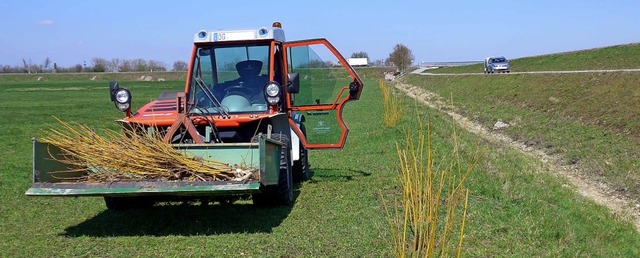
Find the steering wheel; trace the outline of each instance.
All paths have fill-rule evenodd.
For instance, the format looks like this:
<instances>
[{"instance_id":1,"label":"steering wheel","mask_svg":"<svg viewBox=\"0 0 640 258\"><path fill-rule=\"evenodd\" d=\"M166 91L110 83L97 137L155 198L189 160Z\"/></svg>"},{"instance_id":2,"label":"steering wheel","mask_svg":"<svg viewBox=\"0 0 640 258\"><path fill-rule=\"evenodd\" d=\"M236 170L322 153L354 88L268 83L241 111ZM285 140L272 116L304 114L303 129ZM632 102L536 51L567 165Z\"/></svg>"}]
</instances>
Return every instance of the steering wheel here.
<instances>
[{"instance_id":1,"label":"steering wheel","mask_svg":"<svg viewBox=\"0 0 640 258\"><path fill-rule=\"evenodd\" d=\"M250 88L238 85L234 86L231 86L225 89L226 96L233 92L237 92L245 96L245 97L249 97L253 95L254 95L254 90Z\"/></svg>"},{"instance_id":2,"label":"steering wheel","mask_svg":"<svg viewBox=\"0 0 640 258\"><path fill-rule=\"evenodd\" d=\"M197 91L195 98L198 104L198 106L206 106L204 107L211 105L211 103L209 99L208 99L203 91Z\"/></svg>"}]
</instances>

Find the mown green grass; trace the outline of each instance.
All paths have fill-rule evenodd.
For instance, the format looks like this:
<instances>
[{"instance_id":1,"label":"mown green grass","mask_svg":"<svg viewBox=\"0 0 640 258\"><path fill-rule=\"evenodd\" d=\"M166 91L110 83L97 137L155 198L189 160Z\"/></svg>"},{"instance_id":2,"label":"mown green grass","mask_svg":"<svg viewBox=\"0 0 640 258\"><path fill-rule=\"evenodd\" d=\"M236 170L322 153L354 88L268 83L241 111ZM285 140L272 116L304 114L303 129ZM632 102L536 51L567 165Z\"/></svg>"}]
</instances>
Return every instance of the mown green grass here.
<instances>
[{"instance_id":1,"label":"mown green grass","mask_svg":"<svg viewBox=\"0 0 640 258\"><path fill-rule=\"evenodd\" d=\"M601 48L552 54L540 56L529 57L514 59L510 60L511 70L513 72L548 71L596 70L619 69L635 69L640 68L640 44L636 43L635 44L621 45L605 47ZM464 66L439 68L425 71L429 73L483 73L483 64L476 64Z\"/></svg>"},{"instance_id":2,"label":"mown green grass","mask_svg":"<svg viewBox=\"0 0 640 258\"><path fill-rule=\"evenodd\" d=\"M291 207L257 208L244 201L230 206L214 205L206 207L173 205L138 211L116 212L107 211L101 198L41 198L24 196L24 191L31 185L31 137L41 135L40 129L55 123L52 113L66 121L74 121L90 125L98 130L115 127L111 121L122 117L109 100L106 82L76 81L52 82L0 82L1 135L0 200L0 246L3 256L33 257L58 256L276 256L386 257L391 255L389 227L378 195L397 196L400 190L394 144L402 139L405 130L415 126L413 112L428 119L432 127L433 145L437 158L451 151L452 123L448 117L404 99L406 114L394 129L382 126L382 97L375 80L365 80L366 87L360 101L347 104L344 116L351 129L346 148L339 151L310 151L310 157L313 179L296 187L296 203ZM576 195L572 189L563 186L566 182L541 169L541 164L507 147L490 145L464 132L461 138L463 164L476 146L485 149L483 159L469 177L470 198L463 256L500 256L519 257L542 256L601 256L632 257L640 255L639 247L640 237L630 224L619 221L605 209ZM121 86L131 88L135 106L154 98L163 90L183 88L183 81L165 82L129 82ZM436 159L436 164L449 164Z\"/></svg>"}]
</instances>

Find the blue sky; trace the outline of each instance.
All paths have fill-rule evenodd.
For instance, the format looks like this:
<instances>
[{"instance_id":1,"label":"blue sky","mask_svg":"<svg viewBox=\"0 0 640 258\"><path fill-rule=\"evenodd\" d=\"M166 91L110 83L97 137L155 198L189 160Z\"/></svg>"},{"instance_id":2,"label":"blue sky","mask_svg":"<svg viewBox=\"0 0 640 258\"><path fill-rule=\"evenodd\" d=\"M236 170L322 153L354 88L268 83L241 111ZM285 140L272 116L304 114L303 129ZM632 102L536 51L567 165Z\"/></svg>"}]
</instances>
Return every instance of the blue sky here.
<instances>
[{"instance_id":1,"label":"blue sky","mask_svg":"<svg viewBox=\"0 0 640 258\"><path fill-rule=\"evenodd\" d=\"M41 64L48 57L60 66L66 67L90 61L93 57L134 59L139 58L163 61L169 66L176 60L188 61L194 34L200 30L257 28L270 25L274 21L281 21L288 40L324 37L328 39L348 58L355 51L366 51L371 59L386 59L396 43L402 43L411 49L417 61L466 61L479 60L490 55L503 55L509 58L514 58L629 43L640 42L640 0L603 1L599 0L571 1L567 0L505 1L284 1L105 1L101 0L87 1L73 0L57 1L1 0L0 5L0 65L20 65L23 58Z\"/></svg>"}]
</instances>

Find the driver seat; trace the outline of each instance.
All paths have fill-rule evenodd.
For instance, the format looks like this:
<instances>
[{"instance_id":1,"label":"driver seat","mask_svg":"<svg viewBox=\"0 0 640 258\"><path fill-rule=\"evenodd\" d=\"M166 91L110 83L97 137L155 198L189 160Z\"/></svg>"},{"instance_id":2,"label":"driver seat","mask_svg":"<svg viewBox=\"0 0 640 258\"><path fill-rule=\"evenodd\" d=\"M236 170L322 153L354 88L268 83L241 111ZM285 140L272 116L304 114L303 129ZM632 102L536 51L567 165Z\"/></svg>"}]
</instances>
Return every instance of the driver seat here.
<instances>
[{"instance_id":1,"label":"driver seat","mask_svg":"<svg viewBox=\"0 0 640 258\"><path fill-rule=\"evenodd\" d=\"M263 89L262 89L268 80L266 76L261 76L263 62L258 60L244 60L246 61L241 61L236 64L236 68L237 72L240 77L232 82L232 85L225 89L226 94L221 103L224 106L228 106L231 112L243 110L247 107L253 104L262 104L267 102L262 95Z\"/></svg>"},{"instance_id":2,"label":"driver seat","mask_svg":"<svg viewBox=\"0 0 640 258\"><path fill-rule=\"evenodd\" d=\"M240 79L253 79L258 78L263 64L262 61L256 60L246 60L244 61L238 62L236 65L236 69L240 77Z\"/></svg>"},{"instance_id":3,"label":"driver seat","mask_svg":"<svg viewBox=\"0 0 640 258\"><path fill-rule=\"evenodd\" d=\"M237 71L240 77L238 81L243 83L244 87L248 88L255 93L258 93L262 91L262 87L266 84L267 80L265 76L261 76L260 73L262 69L263 62L258 60L247 60L236 63L236 67Z\"/></svg>"}]
</instances>

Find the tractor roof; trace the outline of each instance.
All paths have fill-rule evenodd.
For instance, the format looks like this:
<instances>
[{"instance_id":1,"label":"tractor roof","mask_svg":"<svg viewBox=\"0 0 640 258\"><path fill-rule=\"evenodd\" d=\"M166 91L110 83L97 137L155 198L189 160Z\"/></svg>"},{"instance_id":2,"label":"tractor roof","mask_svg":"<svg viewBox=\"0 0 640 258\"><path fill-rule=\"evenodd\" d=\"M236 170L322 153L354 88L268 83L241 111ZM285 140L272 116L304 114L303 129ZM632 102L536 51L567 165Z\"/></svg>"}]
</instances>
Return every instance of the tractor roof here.
<instances>
[{"instance_id":1,"label":"tractor roof","mask_svg":"<svg viewBox=\"0 0 640 258\"><path fill-rule=\"evenodd\" d=\"M202 30L194 35L194 43L217 42L241 41L262 40L274 40L284 42L285 40L284 30L280 28L276 27L266 28L268 27L262 27L262 28L250 30L222 30L212 31Z\"/></svg>"}]
</instances>

